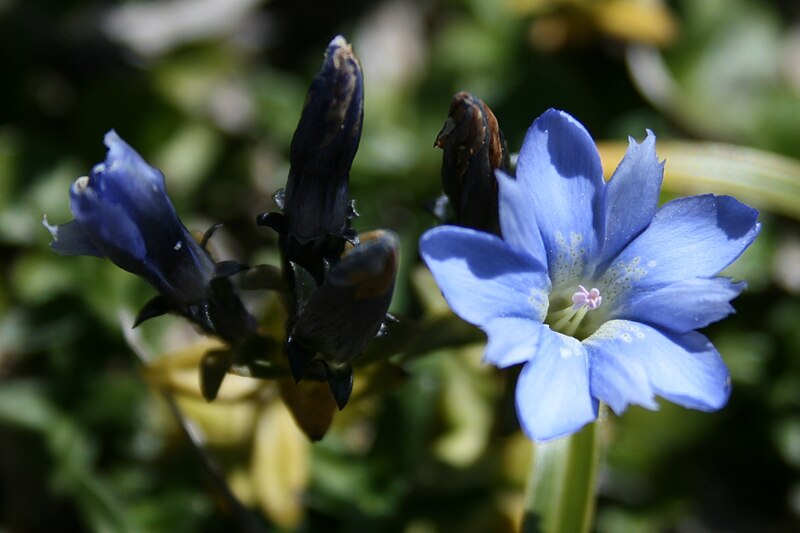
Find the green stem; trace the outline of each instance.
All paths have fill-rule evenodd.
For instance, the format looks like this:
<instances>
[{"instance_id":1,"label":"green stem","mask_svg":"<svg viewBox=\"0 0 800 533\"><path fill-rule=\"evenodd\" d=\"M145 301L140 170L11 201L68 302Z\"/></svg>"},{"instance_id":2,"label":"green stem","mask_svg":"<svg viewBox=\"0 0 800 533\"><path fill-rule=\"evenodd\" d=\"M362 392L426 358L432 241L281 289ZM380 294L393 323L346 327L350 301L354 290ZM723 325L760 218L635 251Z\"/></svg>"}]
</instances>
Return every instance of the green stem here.
<instances>
[{"instance_id":1,"label":"green stem","mask_svg":"<svg viewBox=\"0 0 800 533\"><path fill-rule=\"evenodd\" d=\"M596 481L600 455L597 422L588 425L578 432L570 436L546 443L537 443L533 445L533 457L526 500L526 513L523 526L524 533L573 533L588 532L591 527L594 512L596 495Z\"/></svg>"}]
</instances>

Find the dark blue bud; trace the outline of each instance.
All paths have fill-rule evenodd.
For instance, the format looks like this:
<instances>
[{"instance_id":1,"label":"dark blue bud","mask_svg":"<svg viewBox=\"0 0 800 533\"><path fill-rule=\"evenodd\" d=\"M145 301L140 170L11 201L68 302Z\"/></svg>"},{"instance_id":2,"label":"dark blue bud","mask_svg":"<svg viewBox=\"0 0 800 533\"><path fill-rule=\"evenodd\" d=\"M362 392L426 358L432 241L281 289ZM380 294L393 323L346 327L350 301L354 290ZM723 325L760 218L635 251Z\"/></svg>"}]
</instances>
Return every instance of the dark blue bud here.
<instances>
[{"instance_id":1,"label":"dark blue bud","mask_svg":"<svg viewBox=\"0 0 800 533\"><path fill-rule=\"evenodd\" d=\"M195 304L207 299L210 281L215 273L214 263L207 253L192 237L179 219L165 189L164 178L160 171L148 165L141 156L112 130L107 133L104 141L109 150L105 161L96 165L89 175L77 179L70 189L71 207L75 219L67 224L56 226L46 225L53 238L52 249L61 255L91 255L107 258L120 267L145 279L158 290L168 303L177 307Z\"/></svg>"},{"instance_id":2,"label":"dark blue bud","mask_svg":"<svg viewBox=\"0 0 800 533\"><path fill-rule=\"evenodd\" d=\"M399 257L399 241L397 235L389 231L379 230L362 235L361 244L346 251L340 261L331 267L324 281L303 306L290 332L289 341L291 364L296 378L302 377L306 367L313 359L318 358L324 363L326 373L340 407L346 402L345 387L349 391L350 368L349 363L363 352L381 330L392 298Z\"/></svg>"},{"instance_id":3,"label":"dark blue bud","mask_svg":"<svg viewBox=\"0 0 800 533\"><path fill-rule=\"evenodd\" d=\"M504 137L492 112L480 99L468 92L460 92L454 96L447 119L435 142L435 146L443 149L442 176L443 189L453 210L456 224L499 234L497 184L494 172L498 168L507 171L510 166L508 153ZM437 210L443 211L440 205Z\"/></svg>"},{"instance_id":4,"label":"dark blue bud","mask_svg":"<svg viewBox=\"0 0 800 533\"><path fill-rule=\"evenodd\" d=\"M290 170L285 190L275 197L283 213L265 213L259 217L258 223L276 229L281 235L281 247L285 260L300 264L321 283L327 264L335 262L344 249L345 243L354 234L350 229L350 220L356 216L349 194L349 178L351 166L360 141L363 117L363 80L360 64L351 47L342 36L337 36L329 44L321 67L309 89L299 123L292 139L290 155Z\"/></svg>"},{"instance_id":5,"label":"dark blue bud","mask_svg":"<svg viewBox=\"0 0 800 533\"><path fill-rule=\"evenodd\" d=\"M360 141L363 116L363 84L361 67L350 46L342 36L336 36L328 46L323 63L308 92L302 114L291 144L290 162L291 166L284 199L284 211L288 231L302 242L341 232L347 219L349 202L349 172Z\"/></svg>"}]
</instances>

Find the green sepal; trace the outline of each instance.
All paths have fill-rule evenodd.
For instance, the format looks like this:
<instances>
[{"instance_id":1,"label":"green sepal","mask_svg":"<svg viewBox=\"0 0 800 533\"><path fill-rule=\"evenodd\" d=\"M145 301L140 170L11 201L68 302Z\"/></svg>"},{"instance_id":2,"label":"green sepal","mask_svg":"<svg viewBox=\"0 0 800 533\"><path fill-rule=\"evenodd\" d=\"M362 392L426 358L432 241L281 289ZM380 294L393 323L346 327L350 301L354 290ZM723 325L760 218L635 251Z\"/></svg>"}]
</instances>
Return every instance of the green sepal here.
<instances>
[{"instance_id":1,"label":"green sepal","mask_svg":"<svg viewBox=\"0 0 800 533\"><path fill-rule=\"evenodd\" d=\"M211 226L204 234L200 243L200 245L203 249L207 251L207 246L209 241L216 231L225 224L219 223Z\"/></svg>"},{"instance_id":2,"label":"green sepal","mask_svg":"<svg viewBox=\"0 0 800 533\"><path fill-rule=\"evenodd\" d=\"M142 308L137 315L132 327L135 328L145 321L155 317L164 315L176 310L175 306L166 298L162 295L158 295L148 301Z\"/></svg>"},{"instance_id":3,"label":"green sepal","mask_svg":"<svg viewBox=\"0 0 800 533\"><path fill-rule=\"evenodd\" d=\"M287 340L286 345L286 351L289 362L291 373L296 383L302 380L305 376L306 370L316 354L315 351L306 348L296 341L291 335Z\"/></svg>"},{"instance_id":4,"label":"green sepal","mask_svg":"<svg viewBox=\"0 0 800 533\"><path fill-rule=\"evenodd\" d=\"M290 266L293 272L295 307L295 314L300 315L313 294L315 293L318 288L317 282L309 271L297 263L290 261Z\"/></svg>"},{"instance_id":5,"label":"green sepal","mask_svg":"<svg viewBox=\"0 0 800 533\"><path fill-rule=\"evenodd\" d=\"M236 261L228 260L226 261L222 261L215 264L215 271L214 276L211 281L212 284L219 280L226 279L234 275L249 269L248 265Z\"/></svg>"},{"instance_id":6,"label":"green sepal","mask_svg":"<svg viewBox=\"0 0 800 533\"><path fill-rule=\"evenodd\" d=\"M216 398L224 378L233 361L235 354L233 350L223 350L210 350L203 356L200 366L200 387L203 397L210 402Z\"/></svg>"},{"instance_id":7,"label":"green sepal","mask_svg":"<svg viewBox=\"0 0 800 533\"><path fill-rule=\"evenodd\" d=\"M346 406L352 392L353 384L353 371L351 365L346 363L337 365L331 365L326 363L325 366L327 379L332 394L340 411Z\"/></svg>"}]
</instances>

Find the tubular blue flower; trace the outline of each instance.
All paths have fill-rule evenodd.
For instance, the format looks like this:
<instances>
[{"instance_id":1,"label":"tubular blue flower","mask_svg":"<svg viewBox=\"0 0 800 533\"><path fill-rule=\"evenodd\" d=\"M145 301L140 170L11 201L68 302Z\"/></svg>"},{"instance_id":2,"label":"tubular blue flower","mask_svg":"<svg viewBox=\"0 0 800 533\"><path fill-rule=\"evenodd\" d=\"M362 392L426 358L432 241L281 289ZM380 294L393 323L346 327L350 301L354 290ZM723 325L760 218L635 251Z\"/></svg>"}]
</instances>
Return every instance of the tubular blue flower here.
<instances>
[{"instance_id":1,"label":"tubular blue flower","mask_svg":"<svg viewBox=\"0 0 800 533\"><path fill-rule=\"evenodd\" d=\"M522 429L533 440L544 441L570 434L596 418L600 400L620 415L630 403L656 410L656 395L689 408L713 412L726 404L730 393L730 375L717 350L706 337L695 331L734 312L730 303L746 286L717 275L750 245L760 230L757 211L728 196L702 195L678 199L657 207L664 168L655 155L655 137L650 131L641 145L631 140L626 154L609 182L605 183L598 151L585 128L565 112L549 110L536 120L528 131L519 155L516 180L498 171L500 222L503 238L466 228L443 226L427 231L420 240L420 252L451 308L464 320L482 328L488 337L484 360L501 368L524 363L516 389L516 406Z\"/></svg>"},{"instance_id":2,"label":"tubular blue flower","mask_svg":"<svg viewBox=\"0 0 800 533\"><path fill-rule=\"evenodd\" d=\"M209 298L209 284L215 273L215 266L208 254L194 239L179 219L165 189L164 177L161 172L147 164L137 152L111 130L105 135L104 142L109 149L105 161L96 165L89 175L78 178L70 189L71 209L76 219L66 224L55 226L45 223L53 238L52 249L61 255L90 255L107 258L122 269L142 277L152 285L175 307L197 304Z\"/></svg>"}]
</instances>

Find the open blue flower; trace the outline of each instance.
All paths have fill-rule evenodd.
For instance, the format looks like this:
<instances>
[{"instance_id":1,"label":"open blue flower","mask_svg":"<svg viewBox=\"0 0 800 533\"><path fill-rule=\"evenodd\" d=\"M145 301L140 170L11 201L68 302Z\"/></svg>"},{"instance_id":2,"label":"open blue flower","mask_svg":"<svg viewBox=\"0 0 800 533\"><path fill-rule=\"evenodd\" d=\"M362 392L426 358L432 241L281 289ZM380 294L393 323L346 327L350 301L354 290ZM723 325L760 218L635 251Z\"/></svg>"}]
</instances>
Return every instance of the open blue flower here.
<instances>
[{"instance_id":1,"label":"open blue flower","mask_svg":"<svg viewBox=\"0 0 800 533\"><path fill-rule=\"evenodd\" d=\"M214 263L204 249L197 244L179 219L165 189L164 178L161 172L147 164L142 157L112 130L107 133L104 140L108 150L105 162L97 164L89 175L78 178L70 189L71 209L76 219L64 225L52 226L45 223L54 240L51 245L53 250L63 255L90 255L107 258L120 267L145 279L176 307L200 303L208 298L209 283L215 272Z\"/></svg>"},{"instance_id":2,"label":"open blue flower","mask_svg":"<svg viewBox=\"0 0 800 533\"><path fill-rule=\"evenodd\" d=\"M503 238L466 228L443 226L427 231L420 240L420 251L451 308L463 319L482 328L488 336L485 360L501 368L525 362L516 389L516 406L523 430L532 440L543 441L570 434L596 418L599 400L620 414L630 403L656 410L655 395L687 407L709 411L722 408L731 393L729 373L716 349L706 337L695 331L734 312L729 302L742 291L745 285L717 275L746 249L760 230L756 211L728 196L702 195L674 200L657 208L664 168L655 155L655 138L651 132L640 145L631 140L627 153L608 184L604 182L600 159L593 141L581 124L564 112L549 110L536 120L528 132L519 155L516 180L498 172L500 220Z\"/></svg>"}]
</instances>

